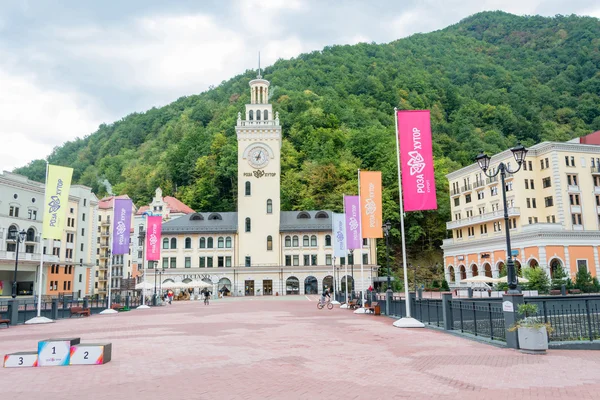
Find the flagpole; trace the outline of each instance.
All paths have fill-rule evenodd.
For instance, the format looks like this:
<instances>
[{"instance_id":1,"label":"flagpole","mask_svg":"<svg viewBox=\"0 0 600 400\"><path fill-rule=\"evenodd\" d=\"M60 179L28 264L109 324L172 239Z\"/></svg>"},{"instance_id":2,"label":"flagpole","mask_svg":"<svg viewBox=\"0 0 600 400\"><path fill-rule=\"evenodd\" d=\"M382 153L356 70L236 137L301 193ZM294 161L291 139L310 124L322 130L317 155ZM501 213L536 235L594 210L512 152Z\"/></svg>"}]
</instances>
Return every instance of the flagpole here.
<instances>
[{"instance_id":1,"label":"flagpole","mask_svg":"<svg viewBox=\"0 0 600 400\"><path fill-rule=\"evenodd\" d=\"M45 317L41 317L41 301L43 286L42 288L43 270L44 253L43 224L43 213L42 216L42 228L40 232L40 240L39 244L40 248L40 262L38 274L38 290L37 309L37 313L36 317L26 321L25 324L36 324L51 323L55 321ZM48 170L49 164L46 160L46 170L44 188L44 200L47 194L48 178Z\"/></svg>"},{"instance_id":2,"label":"flagpole","mask_svg":"<svg viewBox=\"0 0 600 400\"><path fill-rule=\"evenodd\" d=\"M344 276L345 282L345 304L340 307L341 308L348 308L348 279L347 281L348 274L348 270L347 268L348 262L345 262L345 278ZM345 194L343 194L343 205L344 219L346 218L345 215L346 210L345 209ZM347 258L348 250L346 247L346 260ZM344 221L344 225L346 223L345 219ZM347 240L345 236L344 240ZM346 231L346 235L348 234ZM353 284L354 286L354 281Z\"/></svg>"},{"instance_id":3,"label":"flagpole","mask_svg":"<svg viewBox=\"0 0 600 400\"><path fill-rule=\"evenodd\" d=\"M359 247L360 267L361 273L361 280L360 291L361 305L360 309L356 310L355 313L365 313L364 304L365 299L364 280L364 269L362 252L363 252L362 220L362 209L361 196L360 173L360 169L358 169L358 194L359 212L358 214L360 223L359 224L359 238L360 242Z\"/></svg>"},{"instance_id":4,"label":"flagpole","mask_svg":"<svg viewBox=\"0 0 600 400\"><path fill-rule=\"evenodd\" d=\"M142 259L143 269L143 277L142 300L142 304L136 308L138 309L149 309L150 307L145 304L146 286L146 266L147 262L146 258L147 254L146 244L149 233L148 230L148 215L142 214L142 217L146 220L145 230L145 234L143 244L143 255Z\"/></svg>"},{"instance_id":5,"label":"flagpole","mask_svg":"<svg viewBox=\"0 0 600 400\"><path fill-rule=\"evenodd\" d=\"M116 196L113 196L113 205L112 210L111 223L109 226L109 242L108 281L108 303L106 309L99 313L104 315L109 314L114 314L119 312L112 309L111 298L112 276L112 267L113 265L112 260L114 256L113 252L114 230L115 219L114 217L115 213L116 201Z\"/></svg>"},{"instance_id":6,"label":"flagpole","mask_svg":"<svg viewBox=\"0 0 600 400\"><path fill-rule=\"evenodd\" d=\"M402 183L401 175L400 152L399 142L398 117L397 108L394 108L396 140L397 166L398 176L399 202L399 207L400 215L403 262L404 285L405 293L406 317L399 319L392 324L397 327L424 327L424 324L417 320L411 317L410 310L410 299L407 275L407 258L405 237L404 218Z\"/></svg>"}]
</instances>

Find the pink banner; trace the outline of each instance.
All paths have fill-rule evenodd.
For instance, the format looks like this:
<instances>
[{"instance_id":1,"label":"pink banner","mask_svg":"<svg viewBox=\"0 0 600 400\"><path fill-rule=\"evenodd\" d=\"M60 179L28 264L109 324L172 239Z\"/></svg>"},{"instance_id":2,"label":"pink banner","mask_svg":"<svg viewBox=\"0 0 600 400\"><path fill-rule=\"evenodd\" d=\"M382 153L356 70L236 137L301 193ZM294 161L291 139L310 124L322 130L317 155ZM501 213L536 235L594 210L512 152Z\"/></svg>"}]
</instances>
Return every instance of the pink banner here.
<instances>
[{"instance_id":1,"label":"pink banner","mask_svg":"<svg viewBox=\"0 0 600 400\"><path fill-rule=\"evenodd\" d=\"M344 202L346 221L346 227L347 249L357 249L361 248L362 242L360 231L360 205L358 196L344 196Z\"/></svg>"},{"instance_id":2,"label":"pink banner","mask_svg":"<svg viewBox=\"0 0 600 400\"><path fill-rule=\"evenodd\" d=\"M156 261L160 260L160 244L161 238L162 216L147 216L146 253L146 260L151 261Z\"/></svg>"},{"instance_id":3,"label":"pink banner","mask_svg":"<svg viewBox=\"0 0 600 400\"><path fill-rule=\"evenodd\" d=\"M402 178L402 187L405 212L437 209L436 191L433 164L432 141L429 110L416 110L412 111L397 111L398 123L399 146Z\"/></svg>"}]
</instances>

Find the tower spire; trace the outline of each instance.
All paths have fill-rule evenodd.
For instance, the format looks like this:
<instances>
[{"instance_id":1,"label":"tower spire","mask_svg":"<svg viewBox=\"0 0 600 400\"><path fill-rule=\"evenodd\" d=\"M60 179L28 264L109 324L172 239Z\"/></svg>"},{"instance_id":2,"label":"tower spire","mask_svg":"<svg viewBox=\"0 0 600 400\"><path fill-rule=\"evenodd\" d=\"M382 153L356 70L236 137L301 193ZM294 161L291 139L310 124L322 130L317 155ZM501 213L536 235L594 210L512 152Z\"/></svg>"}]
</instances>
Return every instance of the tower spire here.
<instances>
[{"instance_id":1,"label":"tower spire","mask_svg":"<svg viewBox=\"0 0 600 400\"><path fill-rule=\"evenodd\" d=\"M262 78L261 74L260 61L260 50L258 53L258 73L257 78L260 79Z\"/></svg>"}]
</instances>

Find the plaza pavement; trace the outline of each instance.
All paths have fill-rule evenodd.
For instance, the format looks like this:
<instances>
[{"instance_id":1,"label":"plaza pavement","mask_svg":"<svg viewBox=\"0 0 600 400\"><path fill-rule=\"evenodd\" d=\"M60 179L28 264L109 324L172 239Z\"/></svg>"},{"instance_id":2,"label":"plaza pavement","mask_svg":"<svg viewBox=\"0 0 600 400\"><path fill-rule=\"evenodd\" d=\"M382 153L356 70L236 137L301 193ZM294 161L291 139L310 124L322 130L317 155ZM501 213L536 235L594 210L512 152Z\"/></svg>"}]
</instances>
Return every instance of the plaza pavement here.
<instances>
[{"instance_id":1,"label":"plaza pavement","mask_svg":"<svg viewBox=\"0 0 600 400\"><path fill-rule=\"evenodd\" d=\"M358 315L346 310L316 310L316 299L303 296L285 297L216 300L206 307L200 302L175 302L170 306L121 313L115 316L99 316L62 320L50 325L12 327L0 330L0 354L36 349L38 340L55 337L81 337L82 342L113 342L112 362L98 366L76 366L11 369L0 369L0 398L53 400L120 399L170 400L181 399L473 399L548 399L563 398L600 399L600 351L551 350L544 356L525 355L513 350L498 348L430 329L402 330L392 326L392 320L384 316Z\"/></svg>"}]
</instances>

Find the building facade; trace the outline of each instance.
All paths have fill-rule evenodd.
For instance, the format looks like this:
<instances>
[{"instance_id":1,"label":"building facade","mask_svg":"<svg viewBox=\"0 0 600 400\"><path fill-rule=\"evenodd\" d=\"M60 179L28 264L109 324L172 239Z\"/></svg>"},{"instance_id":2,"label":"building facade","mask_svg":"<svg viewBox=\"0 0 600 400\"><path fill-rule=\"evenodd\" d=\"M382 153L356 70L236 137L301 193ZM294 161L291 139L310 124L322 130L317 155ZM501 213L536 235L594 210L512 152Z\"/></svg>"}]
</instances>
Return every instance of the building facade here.
<instances>
[{"instance_id":1,"label":"building facade","mask_svg":"<svg viewBox=\"0 0 600 400\"><path fill-rule=\"evenodd\" d=\"M586 268L594 277L600 275L600 263L598 254L600 243L600 142L597 133L565 143L545 142L531 147L520 171L506 176L506 190L512 251L517 271L523 267L542 268L551 276L560 267L574 279L578 269ZM444 241L443 248L446 280L453 286L460 286L463 279L478 275L497 277L506 260L506 247L504 214L500 176L487 178L476 163L446 175L449 181L452 219L446 226L452 233L452 238ZM515 170L517 166L510 149L491 157L490 168L494 168L501 160Z\"/></svg>"},{"instance_id":2,"label":"building facade","mask_svg":"<svg viewBox=\"0 0 600 400\"><path fill-rule=\"evenodd\" d=\"M224 212L192 213L165 221L162 230L161 259L158 263L150 262L146 280L150 283L156 282L159 288L163 282L201 280L212 283L215 291L226 288L226 292L237 296L307 294L318 293L325 286L332 288L334 279L341 285L344 271L339 271L340 264L346 264L346 257L336 261L333 256L332 237L332 212L327 210L301 211L280 211L280 189L282 133L278 113L273 113L272 106L268 101L270 83L260 76L250 82L251 100L245 107L245 115L238 114L236 129L238 145L238 212ZM377 272L376 240L365 240L361 251L364 264L365 288ZM143 253L143 223L136 222L140 264ZM348 270L353 270L358 290L360 275L360 257ZM150 208L159 215L161 210L153 209L156 198ZM353 281L349 276L350 290Z\"/></svg>"},{"instance_id":3,"label":"building facade","mask_svg":"<svg viewBox=\"0 0 600 400\"><path fill-rule=\"evenodd\" d=\"M98 200L88 187L77 185L71 186L67 211L67 223L61 240L42 240L41 235L44 212L44 200L45 185L5 171L0 177L0 296L11 296L15 263L17 243L14 238L14 233L24 230L26 234L25 242L19 244L19 254L17 278L17 295L30 295L37 294L38 282L38 270L43 251L42 295L72 295L80 298L93 293L93 271L96 249L94 219L97 212Z\"/></svg>"}]
</instances>

